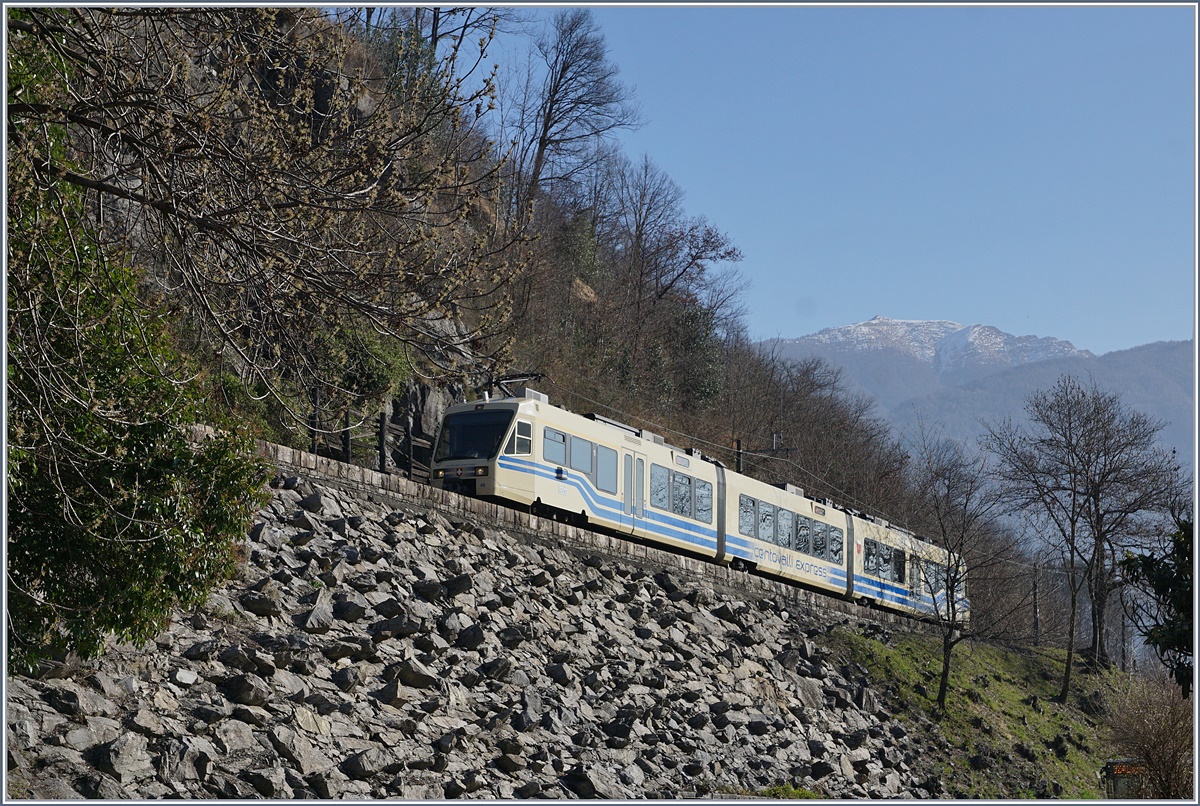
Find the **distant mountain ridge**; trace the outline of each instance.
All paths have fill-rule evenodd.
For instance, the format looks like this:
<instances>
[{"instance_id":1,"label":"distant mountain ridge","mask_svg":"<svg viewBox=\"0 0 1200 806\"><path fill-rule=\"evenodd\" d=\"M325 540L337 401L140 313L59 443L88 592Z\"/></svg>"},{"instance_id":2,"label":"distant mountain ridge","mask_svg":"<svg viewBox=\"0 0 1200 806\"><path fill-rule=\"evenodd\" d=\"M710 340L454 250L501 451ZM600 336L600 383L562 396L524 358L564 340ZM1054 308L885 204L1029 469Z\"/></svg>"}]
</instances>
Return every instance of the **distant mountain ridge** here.
<instances>
[{"instance_id":1,"label":"distant mountain ridge","mask_svg":"<svg viewBox=\"0 0 1200 806\"><path fill-rule=\"evenodd\" d=\"M784 352L865 351L896 351L929 365L937 376L951 376L947 381L952 385L965 382L965 376L978 377L1009 367L1061 357L1095 357L1089 351L1076 349L1069 341L1049 337L1015 336L988 325L965 325L949 320L900 320L877 316L867 321L825 330L797 339L780 339L774 341Z\"/></svg>"},{"instance_id":2,"label":"distant mountain ridge","mask_svg":"<svg viewBox=\"0 0 1200 806\"><path fill-rule=\"evenodd\" d=\"M1162 442L1190 458L1195 420L1193 389L1193 342L1162 342L1099 356L1061 339L1041 336L1016 336L989 325L964 325L951 320L900 320L877 316L867 321L828 329L800 338L768 340L762 346L787 359L819 358L842 369L849 388L869 394L876 400L879 414L903 434L911 431L919 422L940 424L947 435L970 442L982 432L981 422L1011 417L1022 421L1024 401L1031 392L1051 386L1061 374L1071 374L1086 383L1095 380L1102 388L1121 393L1126 404L1168 423L1161 436Z\"/></svg>"}]
</instances>

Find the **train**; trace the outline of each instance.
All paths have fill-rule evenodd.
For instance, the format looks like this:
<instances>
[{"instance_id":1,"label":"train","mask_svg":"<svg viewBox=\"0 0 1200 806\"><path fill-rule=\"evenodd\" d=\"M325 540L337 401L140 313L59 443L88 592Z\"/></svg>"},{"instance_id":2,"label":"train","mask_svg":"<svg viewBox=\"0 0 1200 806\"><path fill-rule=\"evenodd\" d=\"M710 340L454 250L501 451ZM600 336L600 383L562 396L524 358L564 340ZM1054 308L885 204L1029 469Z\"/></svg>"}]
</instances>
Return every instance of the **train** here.
<instances>
[{"instance_id":1,"label":"train","mask_svg":"<svg viewBox=\"0 0 1200 806\"><path fill-rule=\"evenodd\" d=\"M798 585L821 593L918 618L967 623L970 613L962 565L952 567L948 552L887 521L835 505L831 500L807 496L802 489L787 483L770 484L733 471L694 448L676 448L658 434L594 414L578 414L551 404L546 394L522 387L508 395L457 404L447 409L435 440L430 468L430 483L436 487L629 538Z\"/></svg>"}]
</instances>

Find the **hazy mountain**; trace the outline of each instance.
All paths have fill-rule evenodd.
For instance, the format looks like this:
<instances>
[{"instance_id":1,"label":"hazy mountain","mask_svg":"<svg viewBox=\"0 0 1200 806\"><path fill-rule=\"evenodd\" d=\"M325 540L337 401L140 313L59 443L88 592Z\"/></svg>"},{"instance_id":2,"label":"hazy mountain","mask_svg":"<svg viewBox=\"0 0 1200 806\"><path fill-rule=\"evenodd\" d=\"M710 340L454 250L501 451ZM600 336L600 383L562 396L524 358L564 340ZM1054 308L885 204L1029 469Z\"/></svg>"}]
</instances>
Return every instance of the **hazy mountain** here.
<instances>
[{"instance_id":1,"label":"hazy mountain","mask_svg":"<svg viewBox=\"0 0 1200 806\"><path fill-rule=\"evenodd\" d=\"M1030 392L1051 387L1062 374L1070 374L1087 383L1093 378L1101 388L1122 393L1124 403L1168 423L1161 440L1190 461L1196 415L1193 394L1193 342L1163 342L1097 356L1060 339L1032 336L1015 336L986 325L965 326L949 320L909 321L876 317L866 322L825 330L799 339L775 339L763 344L784 357L798 359L814 355L842 368L847 385L874 396L880 413L902 433L912 432L919 421L938 424L951 436L971 441L983 431L980 420L1024 419L1023 404Z\"/></svg>"}]
</instances>

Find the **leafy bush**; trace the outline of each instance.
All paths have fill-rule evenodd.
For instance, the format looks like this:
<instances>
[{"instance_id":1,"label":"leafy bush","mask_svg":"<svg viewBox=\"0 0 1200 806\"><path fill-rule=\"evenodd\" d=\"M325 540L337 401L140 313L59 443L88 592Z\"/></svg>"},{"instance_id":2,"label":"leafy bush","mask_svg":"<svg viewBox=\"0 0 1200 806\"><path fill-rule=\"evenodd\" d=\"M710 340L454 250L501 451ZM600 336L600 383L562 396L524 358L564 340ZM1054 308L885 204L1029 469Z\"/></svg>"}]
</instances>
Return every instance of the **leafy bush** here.
<instances>
[{"instance_id":1,"label":"leafy bush","mask_svg":"<svg viewBox=\"0 0 1200 806\"><path fill-rule=\"evenodd\" d=\"M88 220L83 195L37 172L25 138L10 130L8 281L7 426L7 638L13 669L29 669L41 658L73 651L85 656L98 654L110 634L132 641L146 641L163 628L176 608L195 605L235 568L235 541L244 535L250 514L262 503L263 467L252 457L249 439L229 428L205 434L194 424L211 420L184 361L174 354L157 311L143 304L138 295L139 273L108 253L97 234L82 223Z\"/></svg>"}]
</instances>

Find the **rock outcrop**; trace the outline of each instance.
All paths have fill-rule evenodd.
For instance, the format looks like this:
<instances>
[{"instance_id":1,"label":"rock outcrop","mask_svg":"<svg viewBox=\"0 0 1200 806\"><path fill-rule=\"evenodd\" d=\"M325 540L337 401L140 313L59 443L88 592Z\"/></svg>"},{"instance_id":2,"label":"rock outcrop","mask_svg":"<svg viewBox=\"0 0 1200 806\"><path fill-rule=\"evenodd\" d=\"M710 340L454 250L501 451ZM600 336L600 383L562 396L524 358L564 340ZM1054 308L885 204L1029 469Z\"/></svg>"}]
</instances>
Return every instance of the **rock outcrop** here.
<instances>
[{"instance_id":1,"label":"rock outcrop","mask_svg":"<svg viewBox=\"0 0 1200 806\"><path fill-rule=\"evenodd\" d=\"M921 768L922 744L880 704L882 699L852 669L836 668L819 647L822 634L849 615L798 613L777 597L725 592L670 560L635 562L562 540L547 540L454 515L347 493L309 478L281 475L247 540L242 574L195 613L182 614L148 648L116 645L99 661L62 666L47 676L6 681L9 797L136 799L168 797L267 798L630 798L755 793L784 782L832 797L936 797L941 793Z\"/></svg>"}]
</instances>

